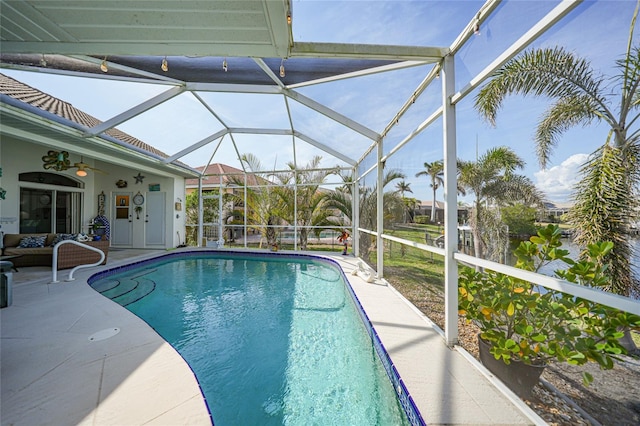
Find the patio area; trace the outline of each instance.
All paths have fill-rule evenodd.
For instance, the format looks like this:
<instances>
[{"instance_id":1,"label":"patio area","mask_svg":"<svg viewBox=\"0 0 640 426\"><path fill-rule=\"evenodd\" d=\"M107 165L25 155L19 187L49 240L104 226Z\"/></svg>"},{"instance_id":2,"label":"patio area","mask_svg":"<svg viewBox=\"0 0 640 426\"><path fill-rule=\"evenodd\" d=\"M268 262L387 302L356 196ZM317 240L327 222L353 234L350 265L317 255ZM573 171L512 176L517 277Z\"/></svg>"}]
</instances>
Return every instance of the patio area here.
<instances>
[{"instance_id":1,"label":"patio area","mask_svg":"<svg viewBox=\"0 0 640 426\"><path fill-rule=\"evenodd\" d=\"M2 338L1 352L2 366L2 423L17 425L50 424L209 424L211 420L194 374L178 353L144 322L119 305L103 297L86 285L87 278L98 270L164 254L166 250L113 250L106 266L79 272L75 281L50 284L51 268L41 267L22 268L14 275L13 304L1 310ZM470 356L458 348L451 350L445 344L442 332L390 286L383 282L367 283L350 272L357 267L357 258L327 254L340 264L422 414L427 424L545 424L542 420L504 386L492 382L492 376ZM66 278L68 272L62 271L61 278Z\"/></svg>"}]
</instances>

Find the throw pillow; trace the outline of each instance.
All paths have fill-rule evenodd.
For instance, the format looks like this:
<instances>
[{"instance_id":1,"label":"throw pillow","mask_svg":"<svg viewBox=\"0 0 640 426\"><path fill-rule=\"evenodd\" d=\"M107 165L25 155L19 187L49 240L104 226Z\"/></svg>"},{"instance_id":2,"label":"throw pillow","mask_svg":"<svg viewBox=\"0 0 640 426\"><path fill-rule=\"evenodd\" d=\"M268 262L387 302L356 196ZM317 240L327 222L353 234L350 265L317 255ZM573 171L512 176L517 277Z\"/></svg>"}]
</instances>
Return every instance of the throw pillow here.
<instances>
[{"instance_id":1,"label":"throw pillow","mask_svg":"<svg viewBox=\"0 0 640 426\"><path fill-rule=\"evenodd\" d=\"M36 248L43 247L46 239L46 235L41 236L27 236L22 238L18 246L20 248Z\"/></svg>"},{"instance_id":2,"label":"throw pillow","mask_svg":"<svg viewBox=\"0 0 640 426\"><path fill-rule=\"evenodd\" d=\"M69 240L74 240L77 238L77 234L68 234L60 233L62 234L57 234L52 243L52 246L54 246L58 243L62 241Z\"/></svg>"}]
</instances>

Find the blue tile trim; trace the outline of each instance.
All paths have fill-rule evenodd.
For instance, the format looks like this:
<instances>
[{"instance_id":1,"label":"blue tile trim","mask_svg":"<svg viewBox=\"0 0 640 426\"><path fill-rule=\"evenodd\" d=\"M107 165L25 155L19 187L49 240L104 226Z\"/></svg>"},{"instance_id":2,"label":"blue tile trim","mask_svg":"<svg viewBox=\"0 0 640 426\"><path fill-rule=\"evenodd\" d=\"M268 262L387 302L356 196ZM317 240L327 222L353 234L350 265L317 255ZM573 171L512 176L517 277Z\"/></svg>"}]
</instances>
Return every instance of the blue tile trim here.
<instances>
[{"instance_id":1,"label":"blue tile trim","mask_svg":"<svg viewBox=\"0 0 640 426\"><path fill-rule=\"evenodd\" d=\"M186 259L197 256L205 256L217 258L227 256L232 257L239 257L259 260L269 258L288 259L304 259L333 265L339 270L354 301L357 311L374 346L376 352L384 368L411 426L427 426L395 366L379 337L373 325L366 314L347 277L338 262L332 259L312 255L295 253L282 253L260 252L226 250L222 251L216 250L185 250L159 256L106 270L92 275L87 281L89 285L98 280L112 276L119 273L156 263L160 261ZM213 425L213 419L205 397L205 401Z\"/></svg>"}]
</instances>

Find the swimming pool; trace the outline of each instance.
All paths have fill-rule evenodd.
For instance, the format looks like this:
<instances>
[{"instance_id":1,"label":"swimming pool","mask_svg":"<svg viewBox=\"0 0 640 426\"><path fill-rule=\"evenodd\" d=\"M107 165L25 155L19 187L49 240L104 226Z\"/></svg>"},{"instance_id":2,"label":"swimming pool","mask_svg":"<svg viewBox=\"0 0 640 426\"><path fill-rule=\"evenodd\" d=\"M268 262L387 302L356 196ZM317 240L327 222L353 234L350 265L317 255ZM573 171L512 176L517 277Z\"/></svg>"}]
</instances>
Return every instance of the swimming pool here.
<instances>
[{"instance_id":1,"label":"swimming pool","mask_svg":"<svg viewBox=\"0 0 640 426\"><path fill-rule=\"evenodd\" d=\"M158 259L99 273L88 281L93 288L127 308L149 324L183 356L196 375L216 425L259 424L317 424L354 425L421 424L422 420L405 388L341 271L333 262L309 256L206 252L198 251L166 255Z\"/></svg>"}]
</instances>

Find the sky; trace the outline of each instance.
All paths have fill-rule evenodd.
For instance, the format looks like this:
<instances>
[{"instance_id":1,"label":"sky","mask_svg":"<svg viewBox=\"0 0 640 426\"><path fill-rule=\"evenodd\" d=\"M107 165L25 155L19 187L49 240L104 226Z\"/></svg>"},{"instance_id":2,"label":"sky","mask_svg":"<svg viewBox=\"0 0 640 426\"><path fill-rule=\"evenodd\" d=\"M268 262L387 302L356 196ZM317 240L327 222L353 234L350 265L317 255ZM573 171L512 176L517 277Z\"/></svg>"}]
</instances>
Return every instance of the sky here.
<instances>
[{"instance_id":1,"label":"sky","mask_svg":"<svg viewBox=\"0 0 640 426\"><path fill-rule=\"evenodd\" d=\"M483 3L479 1L374 1L362 0L342 1L292 0L294 41L305 41L449 47L466 24L472 20ZM457 104L457 147L459 159L473 160L491 147L504 145L513 148L527 163L521 173L529 177L551 202L568 203L581 163L606 139L608 128L594 123L586 127L579 126L564 133L546 169L541 169L536 158L533 136L538 118L550 104L548 99L508 97L498 115L495 129L480 119L472 105L475 92ZM614 63L625 51L635 0L586 1L531 46L536 47L561 46L589 60L596 72L609 77L615 72ZM299 89L301 93L380 133L431 69L430 65ZM0 71L61 99L102 120L106 120L163 91L169 87L30 73L5 69ZM457 91L558 3L553 1L512 1L505 1L479 31L456 56L456 87ZM119 126L124 131L170 154L199 141L223 127L189 94L184 94ZM227 123L236 126L286 128L288 122L283 96L206 93L201 95ZM441 121L437 121L387 160L386 167L403 171L416 199L431 200L432 196L427 179L415 177L425 163L443 159ZM297 129L357 160L371 141L294 102L290 102L291 113ZM255 153L267 169L284 168L294 153L290 137L239 135L236 139L240 153ZM384 142L384 153L388 152L411 132L440 105L441 87L437 79L392 129ZM343 163L304 143L296 143L295 154L300 161L317 154L323 155L323 165L330 166ZM193 167L205 165L215 149L215 142L182 159ZM238 166L235 152L226 137L212 161ZM613 109L619 100L611 96ZM441 188L436 199L443 200ZM230 73L234 61L229 58ZM372 185L372 177L364 180ZM469 203L472 196L462 198ZM370 157L364 164L373 164Z\"/></svg>"}]
</instances>

